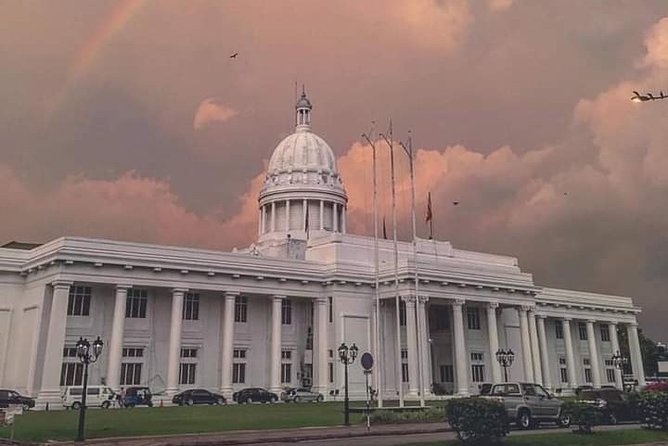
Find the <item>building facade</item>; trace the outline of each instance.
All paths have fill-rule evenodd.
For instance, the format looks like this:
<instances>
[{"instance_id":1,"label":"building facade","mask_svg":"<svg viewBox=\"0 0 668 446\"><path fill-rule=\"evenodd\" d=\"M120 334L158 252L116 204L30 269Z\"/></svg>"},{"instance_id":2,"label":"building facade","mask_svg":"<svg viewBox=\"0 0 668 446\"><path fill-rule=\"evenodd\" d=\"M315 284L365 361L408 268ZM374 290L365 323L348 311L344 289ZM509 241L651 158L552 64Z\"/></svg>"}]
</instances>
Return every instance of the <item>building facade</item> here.
<instances>
[{"instance_id":1,"label":"building facade","mask_svg":"<svg viewBox=\"0 0 668 446\"><path fill-rule=\"evenodd\" d=\"M374 354L376 361L371 383L384 399L433 397L433 392L461 395L476 393L480 382L502 381L502 370L494 355L499 348L513 348L517 358L509 371L510 379L531 381L568 391L582 384L622 386L622 374L612 364L612 355L619 350L618 328L628 332L632 371L641 386L644 380L636 317L640 310L630 298L539 287L530 274L521 271L515 258L455 249L449 242L419 239L415 243L399 242L396 254L392 242L346 233L346 194L331 147L311 130L311 104L304 93L296 106L296 131L278 144L270 160L265 182L258 198L258 240L247 249L225 252L65 236L41 245L10 243L0 249L0 388L13 388L38 398L38 407L58 407L63 387L81 384L82 370L73 349L79 337L101 337L105 343L102 357L90 370L90 383L107 385L116 390L132 385L146 385L169 396L185 388L202 387L229 395L236 390L256 385L278 391L285 386L310 385L331 400L343 390L343 369L336 356L342 341ZM364 398L365 378L357 362L350 369L351 397Z\"/></svg>"}]
</instances>

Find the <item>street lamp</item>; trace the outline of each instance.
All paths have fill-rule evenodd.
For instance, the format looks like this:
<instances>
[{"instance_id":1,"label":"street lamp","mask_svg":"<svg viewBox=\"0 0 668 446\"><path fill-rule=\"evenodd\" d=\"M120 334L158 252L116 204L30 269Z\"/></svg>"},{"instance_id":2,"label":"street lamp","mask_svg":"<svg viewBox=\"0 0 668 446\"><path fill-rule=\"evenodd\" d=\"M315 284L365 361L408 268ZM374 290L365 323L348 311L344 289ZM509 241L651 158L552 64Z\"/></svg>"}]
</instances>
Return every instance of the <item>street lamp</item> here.
<instances>
[{"instance_id":1,"label":"street lamp","mask_svg":"<svg viewBox=\"0 0 668 446\"><path fill-rule=\"evenodd\" d=\"M622 390L624 390L624 380L623 378L624 374L624 370L628 364L629 360L626 356L622 355L619 350L611 357L611 360L616 369L619 370L622 377Z\"/></svg>"},{"instance_id":2,"label":"street lamp","mask_svg":"<svg viewBox=\"0 0 668 446\"><path fill-rule=\"evenodd\" d=\"M515 355L511 348L507 350L499 349L495 355L497 360L504 370L504 374L505 382L508 382L508 369L512 364L514 360Z\"/></svg>"},{"instance_id":3,"label":"street lamp","mask_svg":"<svg viewBox=\"0 0 668 446\"><path fill-rule=\"evenodd\" d=\"M82 399L79 411L78 433L77 434L76 441L84 441L84 433L85 417L88 373L88 365L97 361L101 354L104 343L99 337L93 342L92 347L88 340L80 337L76 345L76 353L79 360L84 366Z\"/></svg>"},{"instance_id":4,"label":"street lamp","mask_svg":"<svg viewBox=\"0 0 668 446\"><path fill-rule=\"evenodd\" d=\"M358 347L353 343L351 347L349 347L343 342L338 349L337 349L340 361L344 364L345 375L344 376L345 383L344 410L344 423L346 426L350 425L349 418L349 405L348 366L353 363L358 353Z\"/></svg>"}]
</instances>

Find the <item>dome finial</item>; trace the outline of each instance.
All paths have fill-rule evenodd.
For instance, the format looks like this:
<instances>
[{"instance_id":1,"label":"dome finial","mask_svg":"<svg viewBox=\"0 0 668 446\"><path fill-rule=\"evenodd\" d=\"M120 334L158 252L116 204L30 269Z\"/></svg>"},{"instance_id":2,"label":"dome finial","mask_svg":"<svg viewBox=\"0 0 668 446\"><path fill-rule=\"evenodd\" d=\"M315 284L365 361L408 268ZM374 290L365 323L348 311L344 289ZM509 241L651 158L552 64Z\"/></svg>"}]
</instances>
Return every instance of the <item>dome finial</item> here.
<instances>
[{"instance_id":1,"label":"dome finial","mask_svg":"<svg viewBox=\"0 0 668 446\"><path fill-rule=\"evenodd\" d=\"M296 105L296 131L310 131L311 127L311 114L312 106L309 100L306 95L305 91L305 87L306 86L302 85L302 92L301 96Z\"/></svg>"}]
</instances>

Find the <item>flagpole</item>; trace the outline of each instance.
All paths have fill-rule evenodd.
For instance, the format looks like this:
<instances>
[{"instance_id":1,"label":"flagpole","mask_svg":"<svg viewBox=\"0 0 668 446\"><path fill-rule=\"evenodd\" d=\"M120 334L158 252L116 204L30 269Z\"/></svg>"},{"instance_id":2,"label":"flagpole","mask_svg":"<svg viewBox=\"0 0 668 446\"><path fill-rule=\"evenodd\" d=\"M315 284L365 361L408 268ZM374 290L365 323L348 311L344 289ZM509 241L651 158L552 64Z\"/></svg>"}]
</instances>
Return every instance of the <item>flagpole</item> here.
<instances>
[{"instance_id":1,"label":"flagpole","mask_svg":"<svg viewBox=\"0 0 668 446\"><path fill-rule=\"evenodd\" d=\"M399 397L399 407L404 407L403 383L401 374L402 370L401 345L400 303L399 290L398 253L397 230L396 205L395 168L393 145L393 138L392 121L390 120L388 135L389 139L382 134L380 134L389 146L390 150L391 178L392 208L393 230L394 261L396 321L396 337L397 385Z\"/></svg>"},{"instance_id":2,"label":"flagpole","mask_svg":"<svg viewBox=\"0 0 668 446\"><path fill-rule=\"evenodd\" d=\"M380 316L379 268L379 253L378 230L378 210L377 187L377 155L375 143L372 141L373 135L373 126L374 122L372 122L372 128L368 137L365 133L361 136L369 143L372 149L373 191L373 210L374 232L374 272L375 284L374 291L375 309L373 317L375 318L374 330L373 337L374 335L375 356L377 363L375 370L375 382L376 386L378 407L383 408L382 375L382 367L384 364L380 353L382 350L380 346L381 341Z\"/></svg>"}]
</instances>

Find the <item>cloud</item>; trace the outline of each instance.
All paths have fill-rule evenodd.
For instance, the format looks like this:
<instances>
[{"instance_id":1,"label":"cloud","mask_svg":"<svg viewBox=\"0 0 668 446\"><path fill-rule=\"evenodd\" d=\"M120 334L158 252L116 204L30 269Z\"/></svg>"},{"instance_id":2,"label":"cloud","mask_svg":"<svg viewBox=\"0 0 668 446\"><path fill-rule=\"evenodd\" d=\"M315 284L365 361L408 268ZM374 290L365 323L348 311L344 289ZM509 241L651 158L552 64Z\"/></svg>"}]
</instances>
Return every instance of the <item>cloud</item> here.
<instances>
[{"instance_id":1,"label":"cloud","mask_svg":"<svg viewBox=\"0 0 668 446\"><path fill-rule=\"evenodd\" d=\"M513 2L513 0L488 0L488 5L491 11L504 11L508 9L512 6Z\"/></svg>"},{"instance_id":2,"label":"cloud","mask_svg":"<svg viewBox=\"0 0 668 446\"><path fill-rule=\"evenodd\" d=\"M226 122L238 115L238 111L223 104L218 103L215 98L207 98L200 103L196 111L193 123L193 127L195 130L199 130L217 122Z\"/></svg>"}]
</instances>

